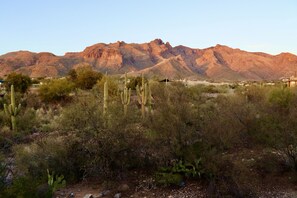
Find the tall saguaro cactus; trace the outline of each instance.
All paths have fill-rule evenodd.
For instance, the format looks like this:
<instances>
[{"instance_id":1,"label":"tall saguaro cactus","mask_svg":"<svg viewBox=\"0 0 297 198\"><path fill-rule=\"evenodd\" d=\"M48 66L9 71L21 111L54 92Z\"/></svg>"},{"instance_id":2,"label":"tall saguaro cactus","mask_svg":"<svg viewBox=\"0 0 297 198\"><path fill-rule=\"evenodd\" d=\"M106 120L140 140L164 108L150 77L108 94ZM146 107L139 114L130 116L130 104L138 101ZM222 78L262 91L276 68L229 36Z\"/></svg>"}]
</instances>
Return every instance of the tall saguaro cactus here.
<instances>
[{"instance_id":1,"label":"tall saguaro cactus","mask_svg":"<svg viewBox=\"0 0 297 198\"><path fill-rule=\"evenodd\" d=\"M124 107L124 115L128 114L127 113L128 106L130 103L130 99L131 91L130 87L128 90L127 85L127 73L125 73L125 83L123 92L121 92L121 100Z\"/></svg>"},{"instance_id":2,"label":"tall saguaro cactus","mask_svg":"<svg viewBox=\"0 0 297 198\"><path fill-rule=\"evenodd\" d=\"M21 104L17 105L19 106L17 108L15 102L15 96L14 87L15 86L11 85L11 104L7 105L8 104L4 104L4 110L7 115L11 117L11 127L13 131L16 131L16 117L19 113L21 108Z\"/></svg>"},{"instance_id":3,"label":"tall saguaro cactus","mask_svg":"<svg viewBox=\"0 0 297 198\"><path fill-rule=\"evenodd\" d=\"M104 97L103 101L104 99L103 104L103 115L105 116L107 112L108 106L108 81L107 78L104 84Z\"/></svg>"},{"instance_id":4,"label":"tall saguaro cactus","mask_svg":"<svg viewBox=\"0 0 297 198\"><path fill-rule=\"evenodd\" d=\"M151 97L150 93L150 89L148 83L145 83L143 73L142 76L142 84L140 88L137 84L136 88L138 99L139 104L141 105L141 108L142 118L146 117L145 116L145 107L147 103L147 102L151 100L150 97Z\"/></svg>"}]
</instances>

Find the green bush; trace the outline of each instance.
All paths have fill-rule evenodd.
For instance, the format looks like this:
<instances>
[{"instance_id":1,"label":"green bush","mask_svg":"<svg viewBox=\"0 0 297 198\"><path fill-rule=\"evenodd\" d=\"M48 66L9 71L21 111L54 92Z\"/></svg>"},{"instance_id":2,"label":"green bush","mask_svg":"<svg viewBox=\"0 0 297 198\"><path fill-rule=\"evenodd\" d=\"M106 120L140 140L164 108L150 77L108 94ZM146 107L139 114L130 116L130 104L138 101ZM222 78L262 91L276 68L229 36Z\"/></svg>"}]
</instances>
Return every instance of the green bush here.
<instances>
[{"instance_id":1,"label":"green bush","mask_svg":"<svg viewBox=\"0 0 297 198\"><path fill-rule=\"evenodd\" d=\"M90 65L81 65L74 70L70 70L69 74L69 78L76 86L77 87L81 89L92 89L95 84L104 76L99 72L94 71Z\"/></svg>"},{"instance_id":2,"label":"green bush","mask_svg":"<svg viewBox=\"0 0 297 198\"><path fill-rule=\"evenodd\" d=\"M6 77L5 82L6 90L10 90L10 86L13 85L16 92L19 92L24 93L28 90L32 83L31 78L29 76L18 73L11 73Z\"/></svg>"},{"instance_id":3,"label":"green bush","mask_svg":"<svg viewBox=\"0 0 297 198\"><path fill-rule=\"evenodd\" d=\"M162 186L169 186L174 185L178 186L182 185L183 179L182 175L181 175L177 173L158 173L155 175L155 179L157 183L158 184Z\"/></svg>"},{"instance_id":4,"label":"green bush","mask_svg":"<svg viewBox=\"0 0 297 198\"><path fill-rule=\"evenodd\" d=\"M41 99L45 102L59 102L64 100L64 101L69 98L69 94L74 90L74 84L66 79L55 79L41 85L39 89L39 95Z\"/></svg>"}]
</instances>

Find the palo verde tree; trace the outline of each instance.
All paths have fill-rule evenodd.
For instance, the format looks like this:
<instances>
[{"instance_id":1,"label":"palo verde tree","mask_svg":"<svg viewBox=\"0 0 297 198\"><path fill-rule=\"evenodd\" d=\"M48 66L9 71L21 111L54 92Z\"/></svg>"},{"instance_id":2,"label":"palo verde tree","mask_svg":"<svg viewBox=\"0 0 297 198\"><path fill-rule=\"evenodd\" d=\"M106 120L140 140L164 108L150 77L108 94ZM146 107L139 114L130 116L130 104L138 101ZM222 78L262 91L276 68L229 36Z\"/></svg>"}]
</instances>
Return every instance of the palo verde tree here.
<instances>
[{"instance_id":1,"label":"palo verde tree","mask_svg":"<svg viewBox=\"0 0 297 198\"><path fill-rule=\"evenodd\" d=\"M97 81L101 80L103 76L102 73L94 71L90 65L83 65L75 69L70 70L68 74L69 78L78 88L83 89L92 89L93 87L97 82Z\"/></svg>"},{"instance_id":2,"label":"palo verde tree","mask_svg":"<svg viewBox=\"0 0 297 198\"><path fill-rule=\"evenodd\" d=\"M25 93L28 90L32 83L31 78L29 76L18 73L13 72L8 75L5 80L6 89L9 90L12 84L13 86L14 84L14 90L17 92Z\"/></svg>"}]
</instances>

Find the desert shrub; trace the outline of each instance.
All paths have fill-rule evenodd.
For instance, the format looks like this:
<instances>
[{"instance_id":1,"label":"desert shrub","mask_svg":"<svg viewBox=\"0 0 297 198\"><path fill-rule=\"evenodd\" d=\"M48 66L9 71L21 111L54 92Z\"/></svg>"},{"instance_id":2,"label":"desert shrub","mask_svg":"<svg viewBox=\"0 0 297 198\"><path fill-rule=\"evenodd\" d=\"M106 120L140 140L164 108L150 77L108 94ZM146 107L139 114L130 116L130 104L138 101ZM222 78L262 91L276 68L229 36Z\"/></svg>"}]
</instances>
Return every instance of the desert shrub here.
<instances>
[{"instance_id":1,"label":"desert shrub","mask_svg":"<svg viewBox=\"0 0 297 198\"><path fill-rule=\"evenodd\" d=\"M124 172L128 169L144 166L148 163L149 149L145 148L149 145L145 141L144 131L146 131L134 121L139 122L140 117L137 109L130 108L126 117L121 110L121 104L116 102L110 104L107 117L103 120L102 109L102 104L98 98L91 94L80 97L64 109L61 116L61 123L59 128L63 131L67 131L73 133L78 138L75 149L75 153L80 156L84 156L83 164L79 168L84 171L86 175L96 175L107 176L118 173ZM76 160L72 158L69 160Z\"/></svg>"},{"instance_id":2,"label":"desert shrub","mask_svg":"<svg viewBox=\"0 0 297 198\"><path fill-rule=\"evenodd\" d=\"M38 94L39 93L28 93L23 96L22 105L22 107L28 108L32 108L36 110L36 109L41 108L44 104L41 100L41 99Z\"/></svg>"},{"instance_id":3,"label":"desert shrub","mask_svg":"<svg viewBox=\"0 0 297 198\"><path fill-rule=\"evenodd\" d=\"M64 108L61 115L60 124L60 128L65 131L77 131L82 134L86 133L89 134L93 133L94 134L98 133L103 127L103 123L104 123L103 119L102 110L103 106L100 102L100 99L89 93L84 94L86 95L78 95L76 99L68 106Z\"/></svg>"},{"instance_id":4,"label":"desert shrub","mask_svg":"<svg viewBox=\"0 0 297 198\"><path fill-rule=\"evenodd\" d=\"M18 133L21 133L22 135L34 133L38 127L39 123L37 121L36 116L36 112L34 109L28 108L30 109L24 109L17 118L17 127Z\"/></svg>"},{"instance_id":5,"label":"desert shrub","mask_svg":"<svg viewBox=\"0 0 297 198\"><path fill-rule=\"evenodd\" d=\"M36 193L37 193L37 189L41 182L40 180L37 180L33 178L25 176L20 176L15 178L12 185L7 187L0 192L0 196L3 197L10 198L21 197L40 198Z\"/></svg>"},{"instance_id":6,"label":"desert shrub","mask_svg":"<svg viewBox=\"0 0 297 198\"><path fill-rule=\"evenodd\" d=\"M184 184L184 179L187 178L201 178L204 173L203 167L202 167L200 159L196 159L193 163L186 162L179 160L181 161L175 161L171 166L158 168L160 169L159 170L155 175L156 181L158 184L166 186L174 185L178 185L182 187Z\"/></svg>"},{"instance_id":7,"label":"desert shrub","mask_svg":"<svg viewBox=\"0 0 297 198\"><path fill-rule=\"evenodd\" d=\"M83 174L82 170L81 170L83 162L84 156L80 155L78 148L82 148L77 145L77 139L73 136L60 136L57 138L57 134L50 137L46 137L38 140L30 144L24 145L16 145L14 148L17 171L17 174L22 174L38 180L47 181L47 174L46 170L55 171L59 175L64 175L67 180L71 181L75 181L81 178Z\"/></svg>"},{"instance_id":8,"label":"desert shrub","mask_svg":"<svg viewBox=\"0 0 297 198\"><path fill-rule=\"evenodd\" d=\"M41 99L45 102L57 102L65 100L69 98L69 94L74 90L74 84L69 81L66 79L55 79L41 85L39 89L39 95Z\"/></svg>"},{"instance_id":9,"label":"desert shrub","mask_svg":"<svg viewBox=\"0 0 297 198\"><path fill-rule=\"evenodd\" d=\"M257 197L253 186L250 185L251 181L254 184L257 182L254 177L250 182L249 180L251 175L251 173L246 171L244 168L239 166L234 163L231 159L222 157L222 154L213 156L216 161L213 161L206 164L208 165L213 162L213 165L209 166L213 168L211 169L206 165L206 171L209 171L208 183L208 187L207 188L206 193L208 197Z\"/></svg>"},{"instance_id":10,"label":"desert shrub","mask_svg":"<svg viewBox=\"0 0 297 198\"><path fill-rule=\"evenodd\" d=\"M46 108L44 107L43 107L36 110L36 121L37 123L35 127L39 127L36 129L41 132L49 132L54 131L59 127L60 119L60 115L62 110L63 109L59 106L52 107L50 106Z\"/></svg>"},{"instance_id":11,"label":"desert shrub","mask_svg":"<svg viewBox=\"0 0 297 198\"><path fill-rule=\"evenodd\" d=\"M7 123L8 119L7 121L7 116L6 116L4 111L0 111L0 128L4 127Z\"/></svg>"},{"instance_id":12,"label":"desert shrub","mask_svg":"<svg viewBox=\"0 0 297 198\"><path fill-rule=\"evenodd\" d=\"M155 107L154 116L152 116L152 121L150 125L152 130L158 134L158 138L161 143L159 144L170 149L170 154L180 159L185 154L186 148L196 142L199 138L199 134L195 126L198 125L197 121L195 118L197 115L193 106L187 97L188 93L185 91L185 87L182 85L175 86L167 86L159 87L159 92L153 92L155 95Z\"/></svg>"},{"instance_id":13,"label":"desert shrub","mask_svg":"<svg viewBox=\"0 0 297 198\"><path fill-rule=\"evenodd\" d=\"M282 174L285 170L286 172L286 167L284 166L282 154L279 152L274 152L268 151L259 156L256 160L255 164L253 165L254 167L262 177L264 177L271 174Z\"/></svg>"},{"instance_id":14,"label":"desert shrub","mask_svg":"<svg viewBox=\"0 0 297 198\"><path fill-rule=\"evenodd\" d=\"M6 173L7 167L7 162L6 164L5 159L2 155L2 152L0 155L0 192L4 190L2 189L5 189L6 185L6 181L7 171Z\"/></svg>"},{"instance_id":15,"label":"desert shrub","mask_svg":"<svg viewBox=\"0 0 297 198\"><path fill-rule=\"evenodd\" d=\"M269 96L269 100L272 105L272 109L273 108L279 113L286 114L290 107L292 103L294 95L293 94L289 88L276 88L272 90Z\"/></svg>"},{"instance_id":16,"label":"desert shrub","mask_svg":"<svg viewBox=\"0 0 297 198\"><path fill-rule=\"evenodd\" d=\"M227 89L227 87L221 86L209 85L205 85L207 86L202 86L202 91L205 93L225 93Z\"/></svg>"},{"instance_id":17,"label":"desert shrub","mask_svg":"<svg viewBox=\"0 0 297 198\"><path fill-rule=\"evenodd\" d=\"M244 97L232 96L226 97L219 97L213 101L210 101L201 106L201 110L202 128L203 137L204 141L207 141L210 146L214 146L218 149L221 150L233 148L239 145L250 143L248 140L250 136L249 134L253 132L253 127L255 122L257 118L257 112L254 106L250 104L246 103Z\"/></svg>"},{"instance_id":18,"label":"desert shrub","mask_svg":"<svg viewBox=\"0 0 297 198\"><path fill-rule=\"evenodd\" d=\"M247 102L249 102L255 104L261 104L265 103L266 97L267 97L267 93L269 90L269 89L257 86L250 86L245 89L243 93L245 95Z\"/></svg>"},{"instance_id":19,"label":"desert shrub","mask_svg":"<svg viewBox=\"0 0 297 198\"><path fill-rule=\"evenodd\" d=\"M182 187L184 182L183 179L182 175L181 175L177 173L173 173L169 172L170 173L164 172L157 172L155 176L155 181L156 181L158 185L164 186L166 186L164 187L173 185Z\"/></svg>"}]
</instances>

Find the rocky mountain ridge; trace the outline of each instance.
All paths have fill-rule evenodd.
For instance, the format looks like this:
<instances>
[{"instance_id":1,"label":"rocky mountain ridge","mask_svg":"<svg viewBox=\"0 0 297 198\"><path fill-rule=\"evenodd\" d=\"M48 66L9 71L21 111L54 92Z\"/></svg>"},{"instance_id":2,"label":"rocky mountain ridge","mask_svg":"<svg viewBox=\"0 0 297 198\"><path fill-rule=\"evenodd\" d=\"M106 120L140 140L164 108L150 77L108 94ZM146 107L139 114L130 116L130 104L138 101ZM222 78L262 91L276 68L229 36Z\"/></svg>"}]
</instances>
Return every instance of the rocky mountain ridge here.
<instances>
[{"instance_id":1,"label":"rocky mountain ridge","mask_svg":"<svg viewBox=\"0 0 297 198\"><path fill-rule=\"evenodd\" d=\"M38 77L51 76L53 77L65 75L70 69L85 65L91 65L95 70L112 74L120 74L127 72L132 75L138 75L142 73L149 76L154 76L181 79L179 78L226 80L232 81L237 80L276 80L285 77L294 75L297 70L297 56L289 53L282 53L278 55L274 55L258 52L247 52L239 49L235 49L222 45L218 45L204 49L195 49L184 46L180 46L172 47L169 42L165 43L160 39L156 39L150 42L141 44L120 42L107 44L101 43L90 46L81 52L75 52L67 53L63 56L58 56L47 52L37 53L26 51L11 52L0 56L0 76L4 76L13 71L23 73L33 77Z\"/></svg>"}]
</instances>

